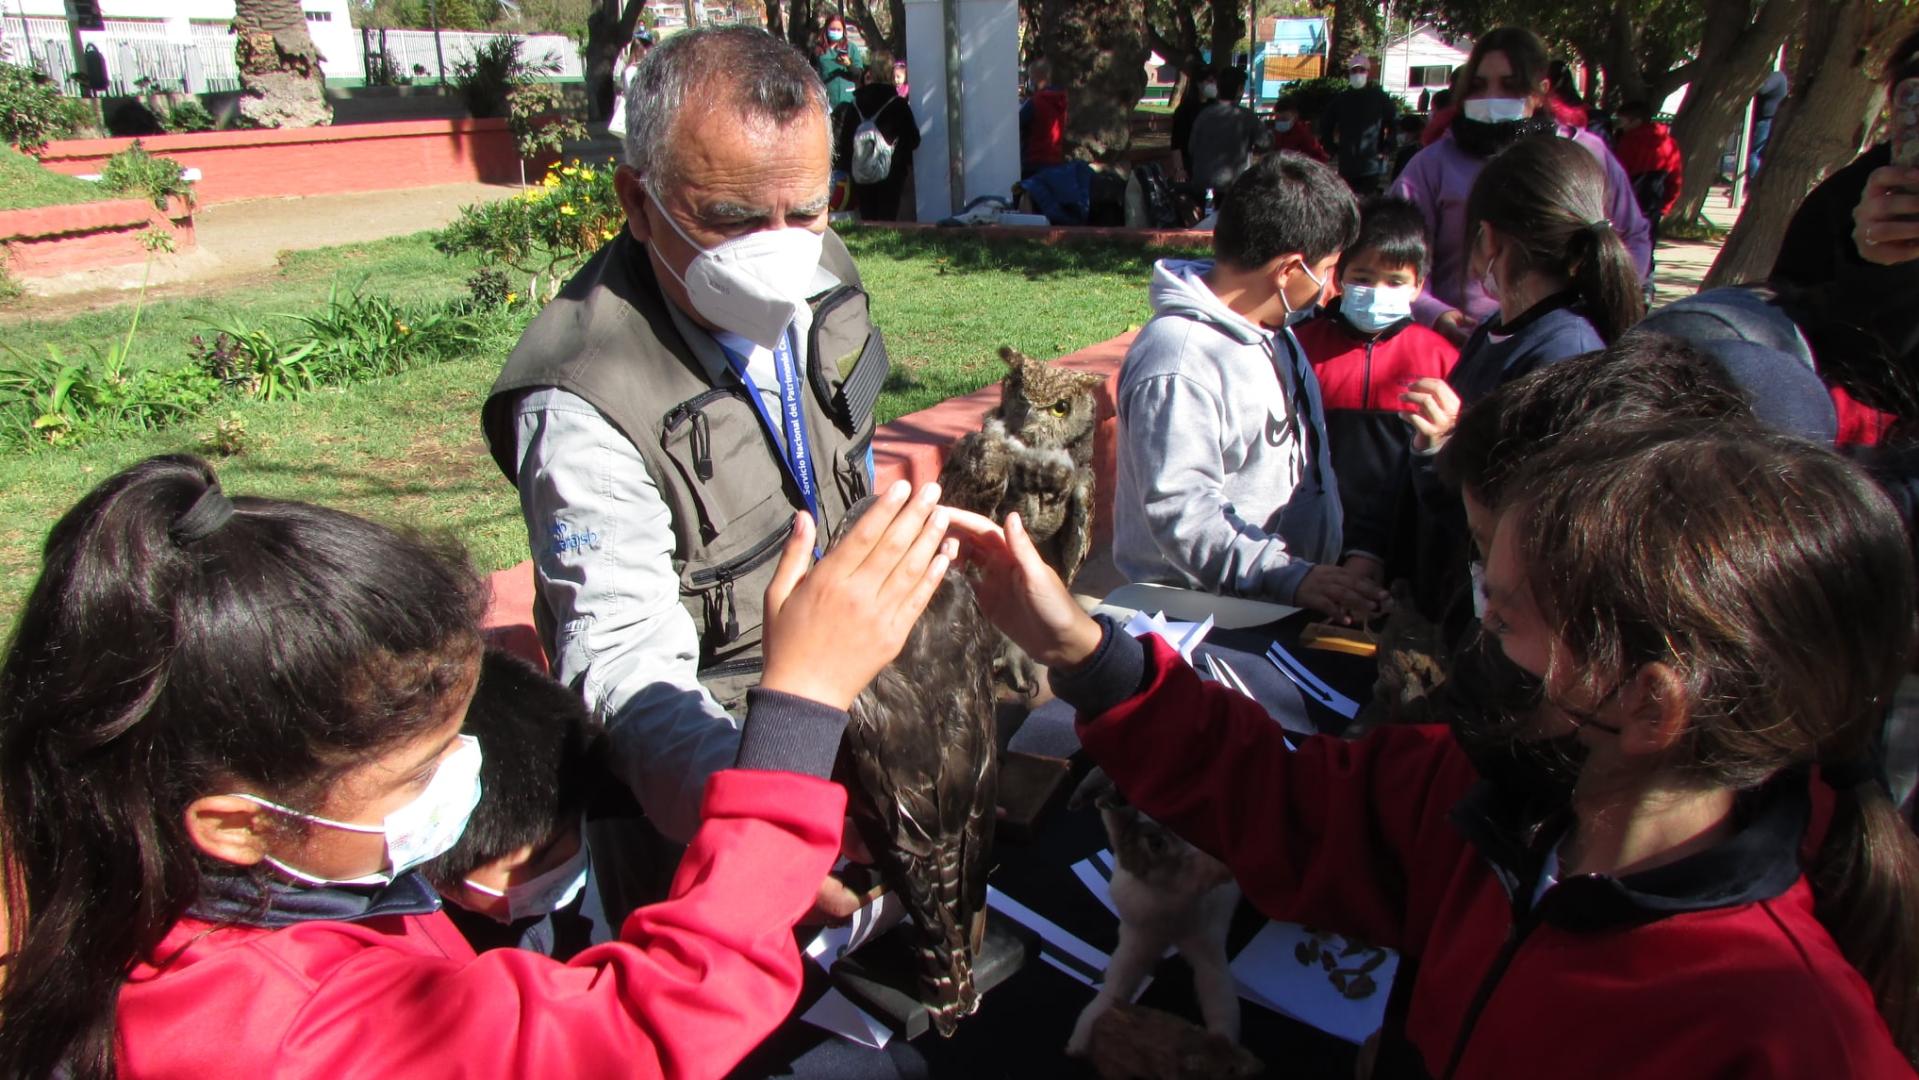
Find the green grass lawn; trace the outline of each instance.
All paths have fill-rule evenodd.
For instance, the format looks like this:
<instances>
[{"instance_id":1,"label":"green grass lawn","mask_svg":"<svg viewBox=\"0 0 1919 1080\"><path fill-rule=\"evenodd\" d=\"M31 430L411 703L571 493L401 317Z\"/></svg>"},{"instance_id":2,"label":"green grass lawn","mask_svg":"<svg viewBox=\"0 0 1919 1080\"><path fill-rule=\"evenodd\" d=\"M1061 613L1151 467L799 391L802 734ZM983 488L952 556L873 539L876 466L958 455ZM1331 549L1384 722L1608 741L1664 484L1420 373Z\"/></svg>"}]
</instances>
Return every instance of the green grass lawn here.
<instances>
[{"instance_id":1,"label":"green grass lawn","mask_svg":"<svg viewBox=\"0 0 1919 1080\"><path fill-rule=\"evenodd\" d=\"M216 462L228 491L308 500L423 529L449 531L465 543L482 571L496 570L524 559L527 547L515 496L486 453L479 434L478 410L505 353L502 349L345 388L312 392L293 402L243 402L169 430L98 439L80 446L0 456L0 617L9 621L38 570L39 549L49 526L91 486L130 462L155 453L199 452L200 440L230 413L244 425L244 453ZM858 262L895 368L878 408L882 422L979 387L1004 374L996 352L1003 343L1033 355L1053 356L1099 342L1142 323L1148 315L1145 283L1153 252L1123 244L988 242L969 234L850 229L843 234ZM138 339L143 364L185 363L191 336L211 320L310 310L322 304L330 288L362 288L407 301L461 296L471 264L444 258L421 235L285 256L277 273L221 294L148 303ZM3 327L8 347L25 351L103 345L125 330L130 308L125 305L61 320L22 318Z\"/></svg>"},{"instance_id":2,"label":"green grass lawn","mask_svg":"<svg viewBox=\"0 0 1919 1080\"><path fill-rule=\"evenodd\" d=\"M0 210L14 210L56 205L87 202L116 197L102 192L98 184L51 171L43 167L33 158L7 146L0 145Z\"/></svg>"}]
</instances>

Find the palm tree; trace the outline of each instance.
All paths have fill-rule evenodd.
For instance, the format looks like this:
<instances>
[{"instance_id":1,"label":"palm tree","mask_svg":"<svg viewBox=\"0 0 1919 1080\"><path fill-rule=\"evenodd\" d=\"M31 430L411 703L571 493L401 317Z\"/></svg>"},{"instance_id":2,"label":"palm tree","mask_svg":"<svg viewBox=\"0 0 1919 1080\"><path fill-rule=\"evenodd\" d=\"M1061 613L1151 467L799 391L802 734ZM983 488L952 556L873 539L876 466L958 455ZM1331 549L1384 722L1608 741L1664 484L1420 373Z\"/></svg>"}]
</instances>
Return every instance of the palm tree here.
<instances>
[{"instance_id":1,"label":"palm tree","mask_svg":"<svg viewBox=\"0 0 1919 1080\"><path fill-rule=\"evenodd\" d=\"M324 95L325 83L320 63L321 57L308 32L300 0L235 0L236 59L242 85L241 114L254 125L265 127L305 127L328 124L333 116Z\"/></svg>"}]
</instances>

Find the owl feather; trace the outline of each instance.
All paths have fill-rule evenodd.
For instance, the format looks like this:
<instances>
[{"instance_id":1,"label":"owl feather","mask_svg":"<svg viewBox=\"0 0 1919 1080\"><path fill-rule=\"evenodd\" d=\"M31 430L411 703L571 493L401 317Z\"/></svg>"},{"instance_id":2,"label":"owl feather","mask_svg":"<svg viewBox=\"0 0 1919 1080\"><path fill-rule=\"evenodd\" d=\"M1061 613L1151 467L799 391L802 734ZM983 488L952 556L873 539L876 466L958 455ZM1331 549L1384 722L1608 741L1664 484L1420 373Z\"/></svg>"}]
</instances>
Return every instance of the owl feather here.
<instances>
[{"instance_id":1,"label":"owl feather","mask_svg":"<svg viewBox=\"0 0 1919 1080\"><path fill-rule=\"evenodd\" d=\"M952 1035L960 1019L979 1005L971 968L983 931L997 795L996 697L991 663L998 634L981 614L969 580L951 571L910 633L901 654L855 700L842 748L849 780L851 817L886 885L903 900L916 942L921 998L941 1035ZM864 505L847 518L849 527Z\"/></svg>"}]
</instances>

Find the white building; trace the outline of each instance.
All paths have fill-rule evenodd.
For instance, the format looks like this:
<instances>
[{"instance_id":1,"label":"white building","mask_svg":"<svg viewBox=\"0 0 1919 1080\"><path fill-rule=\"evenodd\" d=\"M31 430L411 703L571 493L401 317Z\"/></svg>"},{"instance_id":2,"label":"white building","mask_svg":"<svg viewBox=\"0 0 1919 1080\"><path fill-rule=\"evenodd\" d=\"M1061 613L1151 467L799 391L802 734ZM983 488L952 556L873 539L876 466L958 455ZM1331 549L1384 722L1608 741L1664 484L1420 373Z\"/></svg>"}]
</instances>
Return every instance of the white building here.
<instances>
[{"instance_id":1,"label":"white building","mask_svg":"<svg viewBox=\"0 0 1919 1080\"><path fill-rule=\"evenodd\" d=\"M1381 85L1408 106L1417 108L1422 92L1436 92L1447 87L1452 69L1465 63L1470 53L1471 40L1455 43L1447 40L1430 25L1419 25L1411 33L1392 38L1381 52Z\"/></svg>"},{"instance_id":2,"label":"white building","mask_svg":"<svg viewBox=\"0 0 1919 1080\"><path fill-rule=\"evenodd\" d=\"M154 90L206 93L239 89L231 22L234 16L233 0L98 0L104 28L77 32L81 50L93 45L106 63L110 94L137 93L143 77ZM397 71L435 78L443 65L449 77L455 65L496 34L452 31L407 30L369 31L370 41L352 23L347 0L302 0L308 30L322 57L321 67L328 80L356 84L366 76L366 51L383 49L395 59ZM74 35L68 27L65 0L0 0L0 59L35 67L62 83L71 94L79 91L73 75L82 65L74 56ZM551 59L560 78L579 78L582 68L578 48L561 35L525 36L523 54L531 60Z\"/></svg>"}]
</instances>

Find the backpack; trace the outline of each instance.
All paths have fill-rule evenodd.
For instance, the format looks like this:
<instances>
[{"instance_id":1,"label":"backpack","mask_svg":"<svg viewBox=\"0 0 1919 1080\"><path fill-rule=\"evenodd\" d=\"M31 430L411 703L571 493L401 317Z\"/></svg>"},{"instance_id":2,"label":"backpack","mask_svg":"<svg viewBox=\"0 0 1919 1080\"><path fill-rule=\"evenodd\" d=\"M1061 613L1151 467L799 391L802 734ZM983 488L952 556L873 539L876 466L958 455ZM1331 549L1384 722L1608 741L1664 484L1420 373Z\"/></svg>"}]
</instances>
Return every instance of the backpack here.
<instances>
[{"instance_id":1,"label":"backpack","mask_svg":"<svg viewBox=\"0 0 1919 1080\"><path fill-rule=\"evenodd\" d=\"M850 171L853 182L857 184L875 184L885 181L891 172L895 143L885 138L876 126L876 121L886 108L900 99L896 97L887 101L870 118L854 109L861 119L852 137Z\"/></svg>"}]
</instances>

